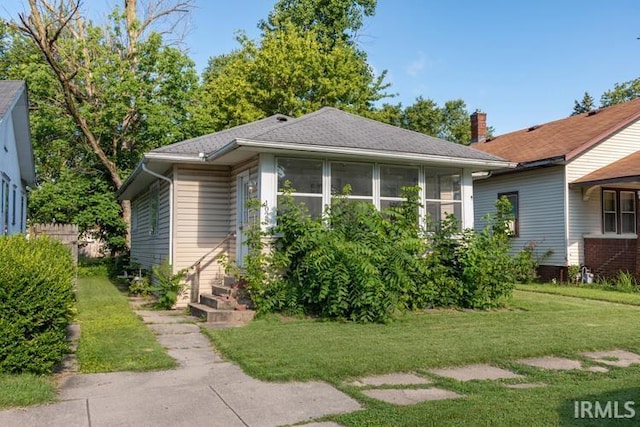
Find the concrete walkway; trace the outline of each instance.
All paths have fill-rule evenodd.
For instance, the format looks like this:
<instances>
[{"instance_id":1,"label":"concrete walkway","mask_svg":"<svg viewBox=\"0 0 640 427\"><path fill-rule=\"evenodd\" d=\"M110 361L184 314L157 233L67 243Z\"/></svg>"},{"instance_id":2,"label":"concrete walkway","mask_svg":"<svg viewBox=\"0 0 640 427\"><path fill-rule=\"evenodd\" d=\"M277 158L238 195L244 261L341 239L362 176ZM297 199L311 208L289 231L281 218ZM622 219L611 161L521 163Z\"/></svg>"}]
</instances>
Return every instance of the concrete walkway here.
<instances>
[{"instance_id":1,"label":"concrete walkway","mask_svg":"<svg viewBox=\"0 0 640 427\"><path fill-rule=\"evenodd\" d=\"M191 317L178 315L173 312L138 311L143 319L158 336L158 340L181 365L175 370L145 373L73 374L64 379L60 388L59 403L43 406L0 411L0 426L85 426L89 427L114 426L275 426L299 423L326 415L351 412L362 408L358 402L328 384L320 382L307 382L269 383L256 380L246 375L236 365L224 361L213 351L207 338L203 336Z\"/></svg>"}]
</instances>

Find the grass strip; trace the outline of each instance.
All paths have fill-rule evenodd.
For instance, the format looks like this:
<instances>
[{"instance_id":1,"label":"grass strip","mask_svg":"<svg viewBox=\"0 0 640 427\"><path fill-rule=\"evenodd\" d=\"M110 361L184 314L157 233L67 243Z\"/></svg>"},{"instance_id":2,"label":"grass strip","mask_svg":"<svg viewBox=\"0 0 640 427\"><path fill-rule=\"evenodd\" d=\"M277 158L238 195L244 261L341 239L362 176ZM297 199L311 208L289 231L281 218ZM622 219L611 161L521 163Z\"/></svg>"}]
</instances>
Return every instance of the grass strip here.
<instances>
[{"instance_id":1,"label":"grass strip","mask_svg":"<svg viewBox=\"0 0 640 427\"><path fill-rule=\"evenodd\" d=\"M122 371L144 371L166 369L175 367L176 363L158 342L153 334L132 310L127 300L107 278L96 276L79 278L77 292L78 320L81 331L77 352L77 357L80 371L86 373Z\"/></svg>"},{"instance_id":2,"label":"grass strip","mask_svg":"<svg viewBox=\"0 0 640 427\"><path fill-rule=\"evenodd\" d=\"M56 396L56 392L55 387L50 377L27 374L14 375L0 374L0 408L21 407L50 402L55 400Z\"/></svg>"},{"instance_id":3,"label":"grass strip","mask_svg":"<svg viewBox=\"0 0 640 427\"><path fill-rule=\"evenodd\" d=\"M527 284L525 285L517 285L517 289L524 291L536 292L568 296L588 299L640 306L640 293L628 293L611 290L598 289L594 288L565 285L541 284Z\"/></svg>"}]
</instances>

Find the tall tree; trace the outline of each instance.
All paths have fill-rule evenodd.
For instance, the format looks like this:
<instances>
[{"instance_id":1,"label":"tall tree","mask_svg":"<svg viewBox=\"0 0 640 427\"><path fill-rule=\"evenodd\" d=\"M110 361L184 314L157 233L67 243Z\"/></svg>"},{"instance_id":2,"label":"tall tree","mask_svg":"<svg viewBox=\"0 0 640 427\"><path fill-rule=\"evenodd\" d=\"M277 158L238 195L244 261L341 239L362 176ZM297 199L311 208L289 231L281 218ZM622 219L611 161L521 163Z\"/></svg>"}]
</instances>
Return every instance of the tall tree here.
<instances>
[{"instance_id":1,"label":"tall tree","mask_svg":"<svg viewBox=\"0 0 640 427\"><path fill-rule=\"evenodd\" d=\"M593 98L589 93L585 91L583 98L579 101L574 99L574 108L572 112L571 116L578 115L595 109L595 102Z\"/></svg>"},{"instance_id":2,"label":"tall tree","mask_svg":"<svg viewBox=\"0 0 640 427\"><path fill-rule=\"evenodd\" d=\"M346 42L353 42L363 25L365 17L374 16L377 0L280 0L275 4L266 21L260 21L259 26L265 33L285 29L288 24L292 24L301 31L315 31L318 37L329 42L329 47L339 40Z\"/></svg>"},{"instance_id":3,"label":"tall tree","mask_svg":"<svg viewBox=\"0 0 640 427\"><path fill-rule=\"evenodd\" d=\"M203 114L200 118L200 123L209 123L211 130L217 130L255 120L259 118L278 113L297 116L316 110L323 106L333 106L359 113L371 110L374 102L387 96L383 91L389 86L384 81L385 73L376 76L364 57L352 44L339 39L329 49L314 30L303 30L290 23L285 23L281 28L265 33L259 43L241 34L238 38L240 48L230 54L212 58L203 75Z\"/></svg>"},{"instance_id":4,"label":"tall tree","mask_svg":"<svg viewBox=\"0 0 640 427\"><path fill-rule=\"evenodd\" d=\"M104 27L96 25L83 14L80 1L66 0L29 0L29 11L10 23L14 32L9 49L16 56L21 45L38 54L29 56L25 62L7 65L7 74L27 80L30 86L39 79L54 83L46 88L41 84L41 98L31 96L32 102L50 106L48 114L35 113L34 121L44 134L38 134L35 144L41 152L46 151L50 141L55 141L60 150L59 156L53 155L38 161L41 168L49 162L69 163L70 152L78 163L101 172L112 191L119 189L126 175L144 152L154 147L191 136L189 122L191 96L197 88L198 79L193 62L180 50L164 43L161 34L167 30L158 26L160 21L183 16L192 8L191 0L179 1L157 0L141 4L134 0L125 0L122 8L116 7ZM121 205L123 221L128 224L130 217L130 204L125 201ZM51 122L57 112L63 126L59 131Z\"/></svg>"}]
</instances>

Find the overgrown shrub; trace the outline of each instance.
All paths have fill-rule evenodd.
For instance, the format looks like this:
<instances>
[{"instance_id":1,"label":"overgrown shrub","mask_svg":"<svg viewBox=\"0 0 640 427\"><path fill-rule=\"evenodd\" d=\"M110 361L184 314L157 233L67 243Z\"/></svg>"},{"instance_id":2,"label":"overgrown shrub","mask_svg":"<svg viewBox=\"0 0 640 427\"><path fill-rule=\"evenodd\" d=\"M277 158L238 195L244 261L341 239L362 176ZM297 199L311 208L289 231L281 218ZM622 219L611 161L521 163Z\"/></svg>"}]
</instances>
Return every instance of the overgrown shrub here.
<instances>
[{"instance_id":1,"label":"overgrown shrub","mask_svg":"<svg viewBox=\"0 0 640 427\"><path fill-rule=\"evenodd\" d=\"M7 237L0 237L0 318L0 371L10 373L32 372L37 374L50 373L55 365L60 362L69 350L66 334L66 329L72 319L74 298L73 285L75 270L70 252L60 243L45 237L39 237L28 240L22 235Z\"/></svg>"},{"instance_id":2,"label":"overgrown shrub","mask_svg":"<svg viewBox=\"0 0 640 427\"><path fill-rule=\"evenodd\" d=\"M186 285L183 281L186 271L184 269L174 274L172 265L166 259L163 263L152 268L153 276L151 290L156 295L157 299L154 304L155 309L168 310L173 308L177 301L178 297L185 293L186 289Z\"/></svg>"},{"instance_id":3,"label":"overgrown shrub","mask_svg":"<svg viewBox=\"0 0 640 427\"><path fill-rule=\"evenodd\" d=\"M250 296L260 313L279 311L317 315L323 317L366 322L386 322L398 311L445 306L472 308L489 308L499 306L512 291L517 274L517 265L509 254L508 240L510 209L508 199L497 202L497 213L486 218L489 225L481 234L470 230L461 231L455 217L449 215L434 234L426 234L419 224L419 187L403 188L404 202L380 212L369 203L348 199L348 186L344 195L335 197L321 218L312 218L304 206L297 203L287 187L278 202L277 224L270 235L264 232L258 219L248 230L246 244L250 247L244 268ZM259 202L252 201L252 218L258 218Z\"/></svg>"}]
</instances>

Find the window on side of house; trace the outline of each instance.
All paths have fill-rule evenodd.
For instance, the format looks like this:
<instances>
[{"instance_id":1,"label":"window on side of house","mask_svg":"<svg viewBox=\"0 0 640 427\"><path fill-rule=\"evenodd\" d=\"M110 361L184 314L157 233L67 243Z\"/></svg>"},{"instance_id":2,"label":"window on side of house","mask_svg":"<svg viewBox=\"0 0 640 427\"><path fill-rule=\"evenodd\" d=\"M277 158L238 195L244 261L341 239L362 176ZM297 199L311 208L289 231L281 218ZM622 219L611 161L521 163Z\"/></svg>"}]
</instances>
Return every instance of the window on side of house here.
<instances>
[{"instance_id":1,"label":"window on side of house","mask_svg":"<svg viewBox=\"0 0 640 427\"><path fill-rule=\"evenodd\" d=\"M498 199L504 197L510 202L511 206L511 213L513 218L508 225L510 230L511 236L516 237L520 236L519 235L519 193L516 191L512 192L498 193Z\"/></svg>"},{"instance_id":2,"label":"window on side of house","mask_svg":"<svg viewBox=\"0 0 640 427\"><path fill-rule=\"evenodd\" d=\"M150 218L150 234L153 235L157 234L159 225L159 187L158 183L154 183L150 188L149 193L149 202L150 210L149 208Z\"/></svg>"},{"instance_id":3,"label":"window on side of house","mask_svg":"<svg viewBox=\"0 0 640 427\"><path fill-rule=\"evenodd\" d=\"M636 234L636 192L628 190L604 189L602 192L602 209L603 233L608 234Z\"/></svg>"},{"instance_id":4,"label":"window on side of house","mask_svg":"<svg viewBox=\"0 0 640 427\"><path fill-rule=\"evenodd\" d=\"M13 185L12 198L12 225L14 226L16 225L17 211L17 189L16 185Z\"/></svg>"},{"instance_id":5,"label":"window on side of house","mask_svg":"<svg viewBox=\"0 0 640 427\"><path fill-rule=\"evenodd\" d=\"M9 220L9 184L10 180L6 174L2 174L1 185L1 196L0 203L1 207L0 211L1 215L2 228L0 231L4 234L8 234Z\"/></svg>"},{"instance_id":6,"label":"window on side of house","mask_svg":"<svg viewBox=\"0 0 640 427\"><path fill-rule=\"evenodd\" d=\"M323 160L317 160L297 159L289 158L277 158L278 194L279 200L288 181L294 191L292 195L296 201L304 204L307 208L313 217L320 217L323 211Z\"/></svg>"},{"instance_id":7,"label":"window on side of house","mask_svg":"<svg viewBox=\"0 0 640 427\"><path fill-rule=\"evenodd\" d=\"M419 181L419 167L413 167L390 165L380 165L380 208L383 209L393 206L398 206L403 201L402 194L402 187L408 187L417 186Z\"/></svg>"},{"instance_id":8,"label":"window on side of house","mask_svg":"<svg viewBox=\"0 0 640 427\"><path fill-rule=\"evenodd\" d=\"M447 168L433 169L427 168L425 175L426 192L425 205L427 217L427 230L433 231L439 228L439 224L450 214L453 214L458 220L462 219L461 177L461 171L457 169Z\"/></svg>"}]
</instances>

